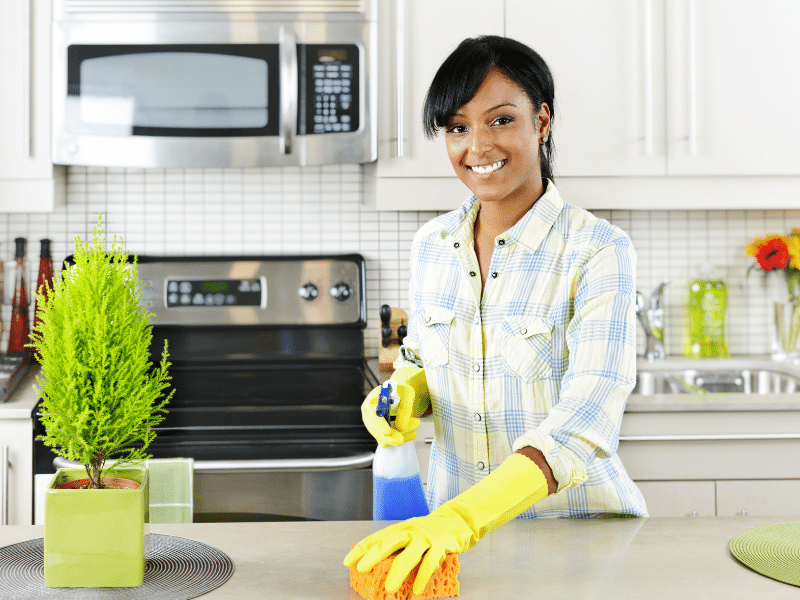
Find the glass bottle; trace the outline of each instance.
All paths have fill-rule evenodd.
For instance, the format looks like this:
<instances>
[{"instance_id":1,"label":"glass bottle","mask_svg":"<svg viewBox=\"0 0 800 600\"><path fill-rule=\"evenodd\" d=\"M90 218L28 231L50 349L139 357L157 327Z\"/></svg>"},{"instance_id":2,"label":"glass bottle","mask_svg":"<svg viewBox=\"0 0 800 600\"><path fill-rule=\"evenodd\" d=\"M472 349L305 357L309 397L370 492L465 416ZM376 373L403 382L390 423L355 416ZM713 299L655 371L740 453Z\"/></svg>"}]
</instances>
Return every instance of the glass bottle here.
<instances>
[{"instance_id":1,"label":"glass bottle","mask_svg":"<svg viewBox=\"0 0 800 600\"><path fill-rule=\"evenodd\" d=\"M47 299L48 291L52 286L53 280L53 267L50 247L51 241L49 238L40 240L41 245L39 269L36 289L38 299L38 293L41 292L44 296L45 300ZM40 318L40 306L37 299L34 315L34 321L32 330L36 331Z\"/></svg>"},{"instance_id":2,"label":"glass bottle","mask_svg":"<svg viewBox=\"0 0 800 600\"><path fill-rule=\"evenodd\" d=\"M0 260L0 339L2 339L3 329L3 317L2 319L3 308L5 304L4 285L5 279L3 262L4 261Z\"/></svg>"},{"instance_id":3,"label":"glass bottle","mask_svg":"<svg viewBox=\"0 0 800 600\"><path fill-rule=\"evenodd\" d=\"M25 238L15 238L16 247L15 258L16 262L14 298L13 299L8 352L26 352L25 345L29 343L29 331L28 298L25 284L24 271Z\"/></svg>"}]
</instances>

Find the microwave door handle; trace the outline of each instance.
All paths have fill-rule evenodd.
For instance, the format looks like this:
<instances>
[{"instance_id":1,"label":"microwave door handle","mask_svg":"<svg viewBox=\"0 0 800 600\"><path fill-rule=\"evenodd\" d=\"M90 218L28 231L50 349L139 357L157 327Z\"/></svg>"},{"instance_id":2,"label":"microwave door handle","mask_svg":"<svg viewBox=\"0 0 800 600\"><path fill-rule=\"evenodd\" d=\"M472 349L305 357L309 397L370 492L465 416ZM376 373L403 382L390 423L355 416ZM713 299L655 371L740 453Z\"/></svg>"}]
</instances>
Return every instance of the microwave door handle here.
<instances>
[{"instance_id":1,"label":"microwave door handle","mask_svg":"<svg viewBox=\"0 0 800 600\"><path fill-rule=\"evenodd\" d=\"M279 37L280 89L280 125L279 142L281 154L291 154L295 128L297 120L298 90L298 69L297 46L296 38L293 32L281 26Z\"/></svg>"}]
</instances>

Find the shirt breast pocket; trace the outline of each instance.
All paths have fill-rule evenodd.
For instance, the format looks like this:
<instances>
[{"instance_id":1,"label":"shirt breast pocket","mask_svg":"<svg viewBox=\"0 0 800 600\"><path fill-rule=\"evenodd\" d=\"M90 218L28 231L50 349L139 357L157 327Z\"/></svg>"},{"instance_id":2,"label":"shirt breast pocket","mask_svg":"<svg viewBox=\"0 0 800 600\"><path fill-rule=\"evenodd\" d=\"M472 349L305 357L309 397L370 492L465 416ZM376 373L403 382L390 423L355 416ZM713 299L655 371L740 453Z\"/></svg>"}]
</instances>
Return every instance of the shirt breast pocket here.
<instances>
[{"instance_id":1,"label":"shirt breast pocket","mask_svg":"<svg viewBox=\"0 0 800 600\"><path fill-rule=\"evenodd\" d=\"M502 355L509 368L526 383L549 377L552 373L551 361L553 348L552 339L554 323L547 319L539 317L509 317L502 323L502 329L505 334L505 340L502 347Z\"/></svg>"},{"instance_id":2,"label":"shirt breast pocket","mask_svg":"<svg viewBox=\"0 0 800 600\"><path fill-rule=\"evenodd\" d=\"M422 313L422 322L419 329L420 343L420 350L425 367L436 367L449 363L449 351L450 331L455 312L441 307L425 307Z\"/></svg>"}]
</instances>

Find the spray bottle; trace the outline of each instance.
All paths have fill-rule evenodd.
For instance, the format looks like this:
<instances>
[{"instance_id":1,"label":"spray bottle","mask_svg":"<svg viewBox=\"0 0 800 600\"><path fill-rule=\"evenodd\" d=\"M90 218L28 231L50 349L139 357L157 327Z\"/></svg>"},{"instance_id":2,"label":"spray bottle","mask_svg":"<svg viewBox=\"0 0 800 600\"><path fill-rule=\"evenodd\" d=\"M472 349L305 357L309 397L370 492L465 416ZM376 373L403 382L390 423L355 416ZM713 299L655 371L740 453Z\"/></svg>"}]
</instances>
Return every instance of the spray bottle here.
<instances>
[{"instance_id":1,"label":"spray bottle","mask_svg":"<svg viewBox=\"0 0 800 600\"><path fill-rule=\"evenodd\" d=\"M420 469L413 441L407 441L399 446L377 447L373 463L373 520L403 520L417 516L424 516L430 513L424 494L420 474ZM393 389L393 381L388 381L382 384L376 414L386 419L391 428L400 399Z\"/></svg>"}]
</instances>

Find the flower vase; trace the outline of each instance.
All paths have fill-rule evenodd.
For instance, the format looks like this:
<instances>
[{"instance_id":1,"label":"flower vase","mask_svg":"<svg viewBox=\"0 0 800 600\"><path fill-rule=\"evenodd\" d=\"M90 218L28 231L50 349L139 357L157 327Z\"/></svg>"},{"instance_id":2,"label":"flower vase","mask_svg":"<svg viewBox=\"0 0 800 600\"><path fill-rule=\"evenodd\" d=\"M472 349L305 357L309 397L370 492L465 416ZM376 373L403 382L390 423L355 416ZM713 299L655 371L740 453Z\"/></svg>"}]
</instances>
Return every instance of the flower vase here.
<instances>
[{"instance_id":1,"label":"flower vase","mask_svg":"<svg viewBox=\"0 0 800 600\"><path fill-rule=\"evenodd\" d=\"M791 300L787 302L774 302L774 325L772 351L772 359L778 361L800 364L800 352L797 347L800 330L800 301Z\"/></svg>"}]
</instances>

